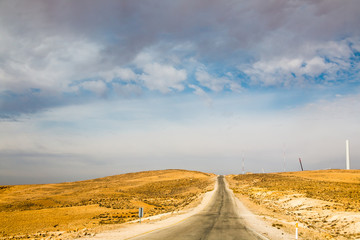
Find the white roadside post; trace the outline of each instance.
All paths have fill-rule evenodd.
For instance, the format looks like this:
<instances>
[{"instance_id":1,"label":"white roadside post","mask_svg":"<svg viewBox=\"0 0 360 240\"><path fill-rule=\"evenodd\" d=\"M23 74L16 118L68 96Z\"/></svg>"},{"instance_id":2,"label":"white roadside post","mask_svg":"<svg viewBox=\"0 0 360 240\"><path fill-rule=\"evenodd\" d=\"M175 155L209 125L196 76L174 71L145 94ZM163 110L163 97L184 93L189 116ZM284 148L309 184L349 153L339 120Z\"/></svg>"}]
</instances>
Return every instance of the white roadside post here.
<instances>
[{"instance_id":1,"label":"white roadside post","mask_svg":"<svg viewBox=\"0 0 360 240\"><path fill-rule=\"evenodd\" d=\"M141 218L143 217L144 211L143 213L143 209L141 206L139 209L139 222L141 225Z\"/></svg>"},{"instance_id":2,"label":"white roadside post","mask_svg":"<svg viewBox=\"0 0 360 240\"><path fill-rule=\"evenodd\" d=\"M298 239L298 223L296 223L296 230L295 239Z\"/></svg>"}]
</instances>

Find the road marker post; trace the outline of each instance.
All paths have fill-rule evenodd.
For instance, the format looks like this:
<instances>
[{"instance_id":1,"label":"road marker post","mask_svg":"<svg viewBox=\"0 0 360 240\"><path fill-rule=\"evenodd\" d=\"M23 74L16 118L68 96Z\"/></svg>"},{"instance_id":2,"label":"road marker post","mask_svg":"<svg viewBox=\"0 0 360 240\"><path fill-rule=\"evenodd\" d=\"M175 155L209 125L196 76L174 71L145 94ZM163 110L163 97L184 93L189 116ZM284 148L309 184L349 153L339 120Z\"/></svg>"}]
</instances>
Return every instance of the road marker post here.
<instances>
[{"instance_id":1,"label":"road marker post","mask_svg":"<svg viewBox=\"0 0 360 240\"><path fill-rule=\"evenodd\" d=\"M298 239L298 223L296 223L296 230L295 239Z\"/></svg>"},{"instance_id":2,"label":"road marker post","mask_svg":"<svg viewBox=\"0 0 360 240\"><path fill-rule=\"evenodd\" d=\"M143 217L144 213L143 209L141 206L139 209L139 222L141 225L141 218Z\"/></svg>"}]
</instances>

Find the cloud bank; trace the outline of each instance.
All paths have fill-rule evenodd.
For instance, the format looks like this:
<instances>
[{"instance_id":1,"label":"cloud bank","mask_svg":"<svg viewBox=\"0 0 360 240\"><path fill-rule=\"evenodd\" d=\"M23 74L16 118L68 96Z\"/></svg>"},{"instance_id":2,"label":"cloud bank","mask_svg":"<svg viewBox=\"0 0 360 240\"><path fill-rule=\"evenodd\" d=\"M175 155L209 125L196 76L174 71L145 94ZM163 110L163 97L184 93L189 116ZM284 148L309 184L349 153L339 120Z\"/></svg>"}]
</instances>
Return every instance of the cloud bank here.
<instances>
[{"instance_id":1,"label":"cloud bank","mask_svg":"<svg viewBox=\"0 0 360 240\"><path fill-rule=\"evenodd\" d=\"M227 89L234 92L246 86L279 87L344 84L359 83L359 65L360 37L358 29L360 4L356 1L286 1L278 0L266 1L225 1L221 2L195 1L151 1L144 3L129 1L107 1L103 4L95 1L18 1L1 1L0 52L0 91L2 116L40 110L44 108L81 102L88 99L122 95L126 92L133 91L137 94L152 91L165 94L192 90L191 85L195 85L207 91L218 92Z\"/></svg>"},{"instance_id":2,"label":"cloud bank","mask_svg":"<svg viewBox=\"0 0 360 240\"><path fill-rule=\"evenodd\" d=\"M109 174L116 165L126 171L154 168L191 168L228 173L243 153L253 162L248 165L252 172L262 167L274 172L282 169L272 167L285 143L289 158L296 159L300 156L311 160L310 168L323 168L329 166L340 167L339 162L342 142L348 137L355 146L360 141L356 122L360 121L357 109L360 99L360 2L356 0L339 1L335 0L302 1L288 0L236 0L213 1L197 0L173 1L153 0L144 2L107 0L47 1L5 0L0 2L0 103L1 159L2 179L21 182L36 176L26 172L27 166L43 166L43 173L64 169L56 181L74 176L90 177ZM87 165L88 174L81 170ZM19 175L28 176L18 181ZM289 168L297 168L289 163Z\"/></svg>"}]
</instances>

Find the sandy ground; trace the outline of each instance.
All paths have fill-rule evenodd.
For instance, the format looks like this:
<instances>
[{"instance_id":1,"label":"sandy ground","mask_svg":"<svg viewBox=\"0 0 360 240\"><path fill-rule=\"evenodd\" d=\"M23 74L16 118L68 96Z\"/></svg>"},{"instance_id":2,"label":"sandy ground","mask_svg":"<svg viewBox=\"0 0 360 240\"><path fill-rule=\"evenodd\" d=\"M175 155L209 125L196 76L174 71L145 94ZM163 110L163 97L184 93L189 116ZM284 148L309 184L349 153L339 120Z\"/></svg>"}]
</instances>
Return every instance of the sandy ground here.
<instances>
[{"instance_id":1,"label":"sandy ground","mask_svg":"<svg viewBox=\"0 0 360 240\"><path fill-rule=\"evenodd\" d=\"M286 213L286 217L284 214L278 214L271 217L271 214L265 214L264 220L265 219L270 222L279 224L288 230L295 225L294 218L299 222L299 232L305 238L311 236L315 239L359 239L358 236L360 229L360 212L348 212L331 209L329 206L336 205L335 203L305 197L299 194L287 195L276 200L272 199L270 200L266 198L265 193L259 195L258 199L262 199L262 206L278 212ZM335 235L338 237L331 237Z\"/></svg>"},{"instance_id":2,"label":"sandy ground","mask_svg":"<svg viewBox=\"0 0 360 240\"><path fill-rule=\"evenodd\" d=\"M135 221L130 223L122 224L120 228L99 233L94 236L85 236L76 239L87 239L91 240L98 239L105 239L109 240L116 239L130 239L164 228L177 224L198 213L204 209L208 205L217 189L217 185L216 183L214 190L204 194L200 204L189 210L163 214L142 219L142 223ZM288 234L274 227L269 223L261 220L259 216L255 215L241 202L234 195L230 189L229 190L234 197L235 202L238 207L238 213L240 217L244 218L248 228L252 230L259 235L262 239L291 239L291 235Z\"/></svg>"},{"instance_id":3,"label":"sandy ground","mask_svg":"<svg viewBox=\"0 0 360 240\"><path fill-rule=\"evenodd\" d=\"M259 215L256 215L252 212L236 197L231 189L230 190L227 183L228 192L229 191L230 191L234 198L237 206L238 215L243 218L245 222L247 227L264 239L284 240L295 239L294 236L296 236L285 232L282 230L275 227L271 223L267 221L263 221Z\"/></svg>"},{"instance_id":4,"label":"sandy ground","mask_svg":"<svg viewBox=\"0 0 360 240\"><path fill-rule=\"evenodd\" d=\"M359 199L358 191L356 187L349 190L354 196L351 200L353 205L349 205L349 202L338 202L330 200L328 201L306 197L306 194L290 190L288 191L267 190L259 187L254 187L250 185L258 179L253 179L248 184L243 182L239 185L234 181L229 180L235 190L237 198L240 199L239 203L240 214L246 214L246 208L253 212L244 220L249 221L254 214L261 218L255 230L267 236L271 239L295 239L296 223L298 223L298 227L299 239L326 240L345 240L347 239L360 240L360 212L356 208L352 207ZM346 172L339 170L332 170L330 171L324 171L285 173L282 174L291 177L300 175L299 179L300 181L305 178L321 182L334 182L334 187L337 186L341 190L338 183L354 183L358 185L359 181L359 171ZM276 232L277 229L287 232L290 238L284 237L287 233ZM265 229L270 227L274 228L274 231L269 231ZM246 207L243 211L241 205L245 205ZM261 226L265 221L267 227ZM319 190L315 188L315 192Z\"/></svg>"}]
</instances>

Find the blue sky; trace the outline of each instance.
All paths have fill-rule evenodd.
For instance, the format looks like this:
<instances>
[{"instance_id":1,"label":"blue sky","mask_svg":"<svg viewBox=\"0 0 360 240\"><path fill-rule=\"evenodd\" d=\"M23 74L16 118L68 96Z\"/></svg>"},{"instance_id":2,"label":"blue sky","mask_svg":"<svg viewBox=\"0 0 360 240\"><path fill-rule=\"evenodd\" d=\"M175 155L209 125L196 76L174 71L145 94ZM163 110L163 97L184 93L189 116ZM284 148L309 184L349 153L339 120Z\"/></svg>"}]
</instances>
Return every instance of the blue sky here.
<instances>
[{"instance_id":1,"label":"blue sky","mask_svg":"<svg viewBox=\"0 0 360 240\"><path fill-rule=\"evenodd\" d=\"M359 169L360 147L360 34L360 4L357 0L339 1L330 0L308 1L281 0L261 1L145 1L30 1L6 0L0 3L0 184L40 183L70 181L144 170L172 168L190 169L225 174L241 172L241 160L244 155L247 171L284 171L283 158L285 148L286 170L291 171L299 170L297 159L302 158L306 169L344 168L345 140L350 139L352 166Z\"/></svg>"}]
</instances>

